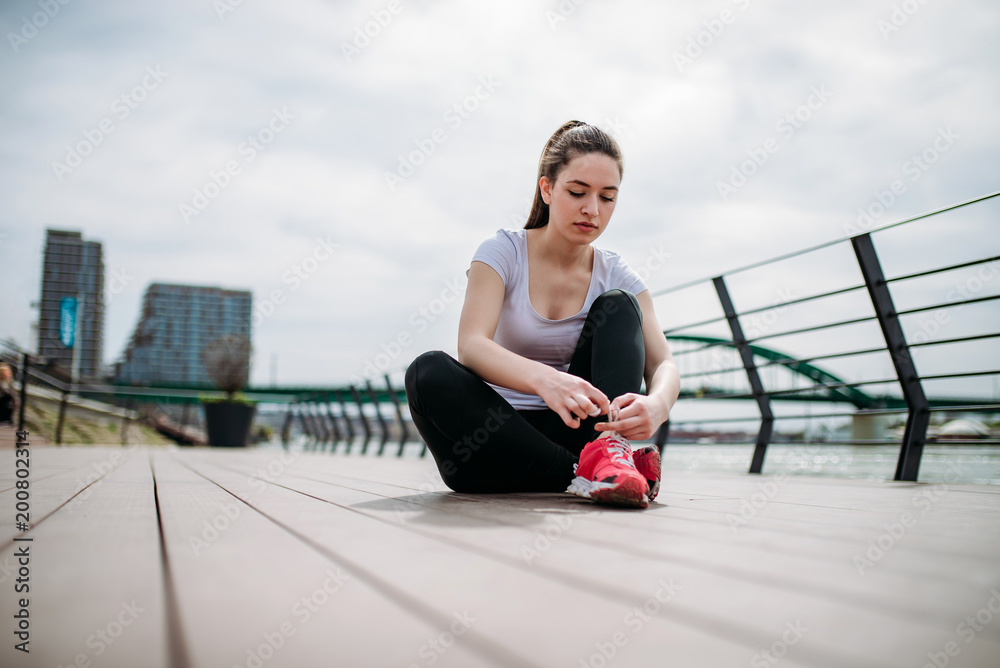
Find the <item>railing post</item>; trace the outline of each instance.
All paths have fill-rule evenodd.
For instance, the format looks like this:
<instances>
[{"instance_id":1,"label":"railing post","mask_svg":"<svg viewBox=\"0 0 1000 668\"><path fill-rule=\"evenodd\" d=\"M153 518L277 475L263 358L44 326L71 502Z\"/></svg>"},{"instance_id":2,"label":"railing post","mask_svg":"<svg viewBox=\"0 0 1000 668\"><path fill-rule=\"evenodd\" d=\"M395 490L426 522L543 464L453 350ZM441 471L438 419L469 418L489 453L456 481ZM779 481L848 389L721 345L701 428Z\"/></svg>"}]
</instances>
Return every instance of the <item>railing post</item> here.
<instances>
[{"instance_id":1,"label":"railing post","mask_svg":"<svg viewBox=\"0 0 1000 668\"><path fill-rule=\"evenodd\" d=\"M351 385L350 390L354 399L358 406L359 413L363 429L365 433L365 440L362 446L362 451L363 455L367 451L367 447L372 435L372 431L371 426L367 417L363 411L363 400L358 389L355 385Z\"/></svg>"},{"instance_id":2,"label":"railing post","mask_svg":"<svg viewBox=\"0 0 1000 668\"><path fill-rule=\"evenodd\" d=\"M317 405L314 401L311 401L306 404L309 415L309 420L318 438L319 442L325 444L328 440L328 431L323 422L319 413ZM308 407L312 407L312 411L308 411Z\"/></svg>"},{"instance_id":3,"label":"railing post","mask_svg":"<svg viewBox=\"0 0 1000 668\"><path fill-rule=\"evenodd\" d=\"M378 455L382 455L386 444L388 440L388 426L380 409L380 404L370 379L366 379L366 386L367 394L373 405L376 415L377 422L382 433Z\"/></svg>"},{"instance_id":4,"label":"railing post","mask_svg":"<svg viewBox=\"0 0 1000 668\"><path fill-rule=\"evenodd\" d=\"M25 408L26 404L30 357L28 353L23 353L22 361L21 378L20 398L18 424L18 431L24 432L25 428Z\"/></svg>"},{"instance_id":5,"label":"railing post","mask_svg":"<svg viewBox=\"0 0 1000 668\"><path fill-rule=\"evenodd\" d=\"M761 473L768 444L772 435L774 419L770 403L770 396L764 389L754 362L751 348L745 337L723 277L719 276L713 281L731 331L734 345L739 352L755 399L761 415L761 425L758 434L749 473Z\"/></svg>"},{"instance_id":6,"label":"railing post","mask_svg":"<svg viewBox=\"0 0 1000 668\"><path fill-rule=\"evenodd\" d=\"M121 429L121 446L127 446L128 444L127 432L130 423L129 416L129 411L132 405L132 399L128 399L124 408L122 422L120 429Z\"/></svg>"},{"instance_id":7,"label":"railing post","mask_svg":"<svg viewBox=\"0 0 1000 668\"><path fill-rule=\"evenodd\" d=\"M395 413L400 425L401 433L397 456L401 457L403 455L405 444L408 438L408 429L402 413L401 406L397 395L391 384L389 374L384 374L385 381L387 390L395 408Z\"/></svg>"},{"instance_id":8,"label":"railing post","mask_svg":"<svg viewBox=\"0 0 1000 668\"><path fill-rule=\"evenodd\" d=\"M293 422L292 402L287 405L286 415L281 430L281 438L283 446L287 449L290 443L292 420Z\"/></svg>"},{"instance_id":9,"label":"railing post","mask_svg":"<svg viewBox=\"0 0 1000 668\"><path fill-rule=\"evenodd\" d=\"M908 411L906 424L895 474L895 481L917 481L921 459L930 417L930 408L912 358L882 269L869 233L851 239L852 244L899 382Z\"/></svg>"},{"instance_id":10,"label":"railing post","mask_svg":"<svg viewBox=\"0 0 1000 668\"><path fill-rule=\"evenodd\" d=\"M354 427L347 409L347 404L342 393L336 391L335 395L339 402L341 409L341 413L345 423L345 429L347 433L348 451L350 450L350 446L355 437Z\"/></svg>"},{"instance_id":11,"label":"railing post","mask_svg":"<svg viewBox=\"0 0 1000 668\"><path fill-rule=\"evenodd\" d=\"M309 440L315 441L315 436L313 433L312 427L306 416L305 402L302 402L300 406L298 406L298 415L301 428Z\"/></svg>"},{"instance_id":12,"label":"railing post","mask_svg":"<svg viewBox=\"0 0 1000 668\"><path fill-rule=\"evenodd\" d=\"M334 440L333 442L335 446L342 439L340 429L335 416L333 415L328 395L325 392L323 400L326 412L326 418L332 428Z\"/></svg>"},{"instance_id":13,"label":"railing post","mask_svg":"<svg viewBox=\"0 0 1000 668\"><path fill-rule=\"evenodd\" d=\"M62 435L69 394L69 388L63 391L58 413L55 437L55 445L62 445Z\"/></svg>"}]
</instances>

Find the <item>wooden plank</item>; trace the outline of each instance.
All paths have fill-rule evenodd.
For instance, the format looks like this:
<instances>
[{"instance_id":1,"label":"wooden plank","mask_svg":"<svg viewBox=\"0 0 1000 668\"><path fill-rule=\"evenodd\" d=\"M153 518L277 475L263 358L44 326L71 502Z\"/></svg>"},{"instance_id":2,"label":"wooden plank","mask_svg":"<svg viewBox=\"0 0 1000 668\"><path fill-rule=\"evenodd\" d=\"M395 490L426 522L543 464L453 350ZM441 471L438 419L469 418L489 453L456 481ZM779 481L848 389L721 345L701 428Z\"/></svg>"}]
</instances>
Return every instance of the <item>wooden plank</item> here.
<instances>
[{"instance_id":1,"label":"wooden plank","mask_svg":"<svg viewBox=\"0 0 1000 668\"><path fill-rule=\"evenodd\" d=\"M446 620L455 611L468 610L478 621L460 641L471 650L494 658L500 665L572 665L592 655L597 644L623 631L623 619L638 605L652 597L664 572L651 579L638 597L608 598L605 592L551 579L519 562L505 563L479 553L412 531L410 526L383 522L363 512L325 502L302 503L307 496L274 484L276 494L253 504L267 514L309 536L358 577L372 581L426 607L426 614ZM711 629L694 629L657 616L649 623L657 632L638 634L628 646L647 660L654 656L661 661L666 647L679 666L704 660L713 665L734 665L747 661L752 652ZM194 467L242 498L251 492L244 473L235 473L212 464L242 462L251 470L255 462L212 453L198 458ZM610 581L619 575L606 563L603 568ZM304 465L313 463L312 458L300 457Z\"/></svg>"},{"instance_id":2,"label":"wooden plank","mask_svg":"<svg viewBox=\"0 0 1000 668\"><path fill-rule=\"evenodd\" d=\"M152 479L146 454L140 450L107 476L77 508L63 507L31 529L30 558L30 654L26 656L12 648L14 593L9 585L0 586L0 608L4 611L0 632L6 640L0 647L0 664L7 666L56 666L90 662L94 665L129 668L137 666L156 668L169 665L164 614L165 605L157 519ZM10 544L0 556L10 556L16 548Z\"/></svg>"},{"instance_id":3,"label":"wooden plank","mask_svg":"<svg viewBox=\"0 0 1000 668\"><path fill-rule=\"evenodd\" d=\"M166 548L176 595L181 631L191 666L253 666L258 661L269 668L332 665L406 665L420 660L421 647L441 667L494 665L459 645L439 654L428 645L449 628L437 628L431 620L420 619L389 600L337 563L209 480L178 464L173 456L162 454L154 456L154 469ZM276 490L262 485L247 490L247 500L256 504L274 495ZM386 642L389 629L392 642Z\"/></svg>"},{"instance_id":4,"label":"wooden plank","mask_svg":"<svg viewBox=\"0 0 1000 668\"><path fill-rule=\"evenodd\" d=\"M76 508L101 486L105 477L129 458L133 450L105 448L88 448L83 451L53 449L31 450L30 461L30 525L34 526L58 509L67 506L71 510ZM11 486L0 493L0 507L8 508L12 512L0 514L0 550L9 547L14 536L20 534L15 525L16 488ZM14 452L10 452L0 465L9 479L14 479Z\"/></svg>"},{"instance_id":5,"label":"wooden plank","mask_svg":"<svg viewBox=\"0 0 1000 668\"><path fill-rule=\"evenodd\" d=\"M947 614L939 614L937 608L950 593L947 588L928 588L924 582L915 588L912 579L894 577L890 571L884 571L890 574L872 578L858 587L864 592L868 587L881 588L877 595L894 601L888 613L874 614L868 611L872 603L880 603L879 598L844 602L823 600L822 590L818 601L796 601L795 588L791 587L770 591L772 599L776 593L785 599L782 609L776 610L779 617L789 609L810 610L833 620L822 627L829 631L828 647L822 652L841 646L853 646L860 641L863 646L871 648L882 646L880 659L890 664L899 653L903 643L898 638L909 638L914 646L919 647L922 641L932 648L951 639L952 618ZM397 490L382 488L382 500L363 501L363 496L353 497L346 490L353 486L353 492L365 485L354 479L339 478L338 482L346 486L334 493L312 485L303 488L298 482L291 485L326 498L334 498L341 503L349 503L348 498L354 498L353 508L365 508L367 512L379 513L390 521L406 521L406 511L399 508L407 504L426 508L428 513L434 510L455 513L482 520L481 526L493 528L485 536L491 546L510 557L510 545L524 544L523 537L520 541L504 539L504 529L496 526L508 516L507 526L517 524L508 519L511 515L510 500L517 499L529 504L548 501L551 508L552 495L525 495L469 496L470 503L445 502L443 497L440 501L428 501L415 496L393 499L392 494ZM756 596L745 590L735 606L732 602L726 607L739 617L745 615L753 619L766 618L766 606L758 605L761 598L767 598L768 591L758 591ZM962 597L951 596L954 606L950 613L976 611L989 597L989 592L980 586L966 587ZM772 556L757 564L759 579L773 589L776 582L775 573L784 575L790 565L780 561L776 565ZM798 563L798 571L804 571L808 578L823 580L835 576L849 583L857 583L856 573L844 572L828 574ZM439 522L428 525L430 531L450 532L458 525L462 536L472 533L468 520L464 518L453 522ZM753 589L754 572L719 589L723 596L731 595L733 586L741 586L744 590ZM626 530L615 533L622 545L642 544L644 536L638 533L631 535ZM708 594L710 587L698 596L699 602L709 604L699 613L708 614L723 603L723 599L712 601ZM573 541L578 529L584 531L591 515L583 514L574 525L574 531L563 536ZM983 633L978 646L982 652L997 651L996 642ZM916 604L923 604L924 618L913 622L908 608ZM640 550L625 550L629 555L656 559L657 554L651 554L647 545ZM749 557L731 549L729 559L743 563ZM618 515L627 521L636 522L640 516L646 518L648 512L639 514ZM588 546L588 555L592 554L600 541L584 541ZM686 573L685 580L699 577L704 581L704 573ZM515 510L514 514L522 523L525 508ZM607 536L609 528L603 525L597 533ZM313 482L317 479L316 466L311 466ZM704 553L699 545L691 558ZM797 577L799 586L810 584ZM368 487L378 487L380 483L368 483ZM723 572L724 577L731 578L731 573ZM323 463L309 462L322 468ZM813 634L810 642L821 636ZM593 513L599 517L608 513ZM606 560L612 559L612 555L605 555ZM584 568L580 573L585 575L588 571ZM380 493L369 489L375 496ZM894 609L899 618L892 616ZM613 546L614 540L605 542ZM885 639L894 639L887 644Z\"/></svg>"}]
</instances>

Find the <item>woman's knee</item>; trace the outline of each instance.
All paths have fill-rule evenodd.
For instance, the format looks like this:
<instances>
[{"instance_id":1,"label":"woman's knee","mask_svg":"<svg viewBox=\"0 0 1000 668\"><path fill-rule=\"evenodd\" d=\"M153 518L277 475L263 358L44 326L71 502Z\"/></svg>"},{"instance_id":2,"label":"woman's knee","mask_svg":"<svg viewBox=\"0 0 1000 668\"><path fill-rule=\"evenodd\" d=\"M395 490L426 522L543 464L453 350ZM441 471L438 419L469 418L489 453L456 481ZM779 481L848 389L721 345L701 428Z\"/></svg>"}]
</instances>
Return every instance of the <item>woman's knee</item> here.
<instances>
[{"instance_id":1,"label":"woman's knee","mask_svg":"<svg viewBox=\"0 0 1000 668\"><path fill-rule=\"evenodd\" d=\"M596 298L589 312L599 317L602 313L606 318L613 315L636 316L641 324L642 318L641 308L635 295L628 291L620 289L613 289L603 293Z\"/></svg>"},{"instance_id":2,"label":"woman's knee","mask_svg":"<svg viewBox=\"0 0 1000 668\"><path fill-rule=\"evenodd\" d=\"M435 389L441 384L443 373L454 361L450 356L442 351L429 351L422 354L412 361L406 370L404 384L407 395L411 399L416 396L428 386Z\"/></svg>"}]
</instances>

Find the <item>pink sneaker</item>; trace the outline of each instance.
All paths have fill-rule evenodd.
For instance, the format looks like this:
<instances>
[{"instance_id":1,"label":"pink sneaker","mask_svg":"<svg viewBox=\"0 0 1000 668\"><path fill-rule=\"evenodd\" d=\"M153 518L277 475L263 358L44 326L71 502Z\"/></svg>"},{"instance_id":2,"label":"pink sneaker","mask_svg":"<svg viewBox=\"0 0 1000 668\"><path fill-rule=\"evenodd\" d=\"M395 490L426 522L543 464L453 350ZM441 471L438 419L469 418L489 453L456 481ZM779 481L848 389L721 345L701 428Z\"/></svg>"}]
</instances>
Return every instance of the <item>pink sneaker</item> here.
<instances>
[{"instance_id":1,"label":"pink sneaker","mask_svg":"<svg viewBox=\"0 0 1000 668\"><path fill-rule=\"evenodd\" d=\"M636 469L629 441L615 432L607 432L599 438L587 444L581 453L578 465L575 470L577 476L571 483L567 491L582 497L601 503L630 507L647 508L649 499L647 495L649 486L645 477Z\"/></svg>"},{"instance_id":2,"label":"pink sneaker","mask_svg":"<svg viewBox=\"0 0 1000 668\"><path fill-rule=\"evenodd\" d=\"M652 445L648 445L636 450L632 454L634 463L637 470L646 480L648 486L648 490L647 494L649 501L655 500L660 487L661 473L661 460L659 451L657 447Z\"/></svg>"}]
</instances>

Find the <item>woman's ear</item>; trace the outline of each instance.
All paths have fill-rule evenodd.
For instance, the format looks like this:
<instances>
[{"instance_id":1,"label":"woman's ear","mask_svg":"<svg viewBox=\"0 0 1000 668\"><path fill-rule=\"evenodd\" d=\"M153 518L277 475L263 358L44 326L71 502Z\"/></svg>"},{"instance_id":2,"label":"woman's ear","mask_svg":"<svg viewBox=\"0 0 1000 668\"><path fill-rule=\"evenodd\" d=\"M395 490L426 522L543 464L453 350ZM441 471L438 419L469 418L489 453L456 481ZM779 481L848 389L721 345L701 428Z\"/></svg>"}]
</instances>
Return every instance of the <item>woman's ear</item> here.
<instances>
[{"instance_id":1,"label":"woman's ear","mask_svg":"<svg viewBox=\"0 0 1000 668\"><path fill-rule=\"evenodd\" d=\"M551 196L552 182L545 176L541 176L539 183L539 187L543 202L547 205L551 205Z\"/></svg>"}]
</instances>

